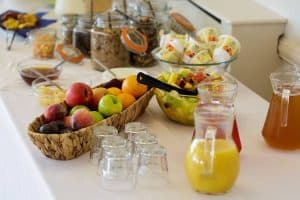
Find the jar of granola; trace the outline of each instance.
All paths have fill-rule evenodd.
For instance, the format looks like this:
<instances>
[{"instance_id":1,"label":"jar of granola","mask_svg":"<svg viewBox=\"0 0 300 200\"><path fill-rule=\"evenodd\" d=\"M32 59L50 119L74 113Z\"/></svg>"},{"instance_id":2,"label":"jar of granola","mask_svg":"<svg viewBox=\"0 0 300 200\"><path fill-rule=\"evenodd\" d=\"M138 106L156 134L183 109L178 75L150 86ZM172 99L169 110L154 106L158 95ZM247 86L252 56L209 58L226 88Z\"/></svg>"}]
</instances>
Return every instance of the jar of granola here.
<instances>
[{"instance_id":1,"label":"jar of granola","mask_svg":"<svg viewBox=\"0 0 300 200\"><path fill-rule=\"evenodd\" d=\"M99 70L103 69L94 61L97 60L109 68L119 67L123 67L129 65L129 52L122 43L121 39L121 35L122 31L125 27L129 27L128 22L124 17L115 12L109 11L96 17L96 22L91 32L91 58L94 68Z\"/></svg>"}]
</instances>

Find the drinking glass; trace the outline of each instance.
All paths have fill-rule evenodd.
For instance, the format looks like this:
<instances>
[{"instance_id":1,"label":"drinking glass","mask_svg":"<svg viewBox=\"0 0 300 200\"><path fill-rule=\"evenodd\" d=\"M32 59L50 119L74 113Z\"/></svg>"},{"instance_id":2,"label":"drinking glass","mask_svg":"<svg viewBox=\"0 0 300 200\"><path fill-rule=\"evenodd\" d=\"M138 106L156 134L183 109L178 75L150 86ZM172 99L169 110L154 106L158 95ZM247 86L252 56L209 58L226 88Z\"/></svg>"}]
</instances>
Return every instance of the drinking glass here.
<instances>
[{"instance_id":1,"label":"drinking glass","mask_svg":"<svg viewBox=\"0 0 300 200\"><path fill-rule=\"evenodd\" d=\"M108 190L121 191L126 191L134 189L136 182L136 171L134 170L134 166L132 158L130 152L126 150L118 148L115 148L104 151L103 159L99 162L99 166L101 185L104 189Z\"/></svg>"},{"instance_id":2,"label":"drinking glass","mask_svg":"<svg viewBox=\"0 0 300 200\"><path fill-rule=\"evenodd\" d=\"M168 182L168 170L167 153L166 149L162 146L158 144L154 144L150 145L146 145L140 148L139 157L138 168L137 172L138 178L138 186L147 188L160 187L165 186Z\"/></svg>"},{"instance_id":3,"label":"drinking glass","mask_svg":"<svg viewBox=\"0 0 300 200\"><path fill-rule=\"evenodd\" d=\"M158 143L158 140L156 136L149 133L141 133L143 134L136 135L132 143L131 152L133 155L137 155L140 151L143 146L146 146L156 144Z\"/></svg>"},{"instance_id":4,"label":"drinking glass","mask_svg":"<svg viewBox=\"0 0 300 200\"><path fill-rule=\"evenodd\" d=\"M127 141L123 138L120 136L114 135L110 137L104 137L101 142L100 151L99 160L102 160L103 156L105 151L109 151L113 149L117 149L120 148L126 150L127 146Z\"/></svg>"},{"instance_id":5,"label":"drinking glass","mask_svg":"<svg viewBox=\"0 0 300 200\"><path fill-rule=\"evenodd\" d=\"M90 162L94 165L98 165L99 160L101 152L101 143L102 139L106 137L110 137L118 135L118 131L115 127L111 126L98 126L94 128L92 137L90 155Z\"/></svg>"},{"instance_id":6,"label":"drinking glass","mask_svg":"<svg viewBox=\"0 0 300 200\"><path fill-rule=\"evenodd\" d=\"M128 141L132 142L134 139L135 135L137 135L141 133L145 133L148 132L148 128L144 123L138 122L132 122L125 124L125 132L127 135L127 137Z\"/></svg>"}]
</instances>

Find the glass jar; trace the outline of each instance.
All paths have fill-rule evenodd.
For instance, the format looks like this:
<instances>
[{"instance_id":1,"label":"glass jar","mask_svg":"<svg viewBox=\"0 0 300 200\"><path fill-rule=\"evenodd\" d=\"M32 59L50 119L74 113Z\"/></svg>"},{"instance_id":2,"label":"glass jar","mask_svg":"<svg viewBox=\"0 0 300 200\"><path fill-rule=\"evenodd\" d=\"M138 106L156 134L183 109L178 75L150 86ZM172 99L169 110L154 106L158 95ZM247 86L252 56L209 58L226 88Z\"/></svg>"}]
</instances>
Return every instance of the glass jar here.
<instances>
[{"instance_id":1,"label":"glass jar","mask_svg":"<svg viewBox=\"0 0 300 200\"><path fill-rule=\"evenodd\" d=\"M33 57L37 59L50 59L54 58L54 53L56 42L56 30L49 28L44 28L46 29L42 29L31 31L29 34L29 39L32 44L32 49Z\"/></svg>"},{"instance_id":2,"label":"glass jar","mask_svg":"<svg viewBox=\"0 0 300 200\"><path fill-rule=\"evenodd\" d=\"M76 23L77 15L73 15L69 14L71 15L63 15L61 19L62 23L61 28L61 32L63 44L72 44L73 40L73 30Z\"/></svg>"},{"instance_id":3,"label":"glass jar","mask_svg":"<svg viewBox=\"0 0 300 200\"><path fill-rule=\"evenodd\" d=\"M120 15L115 12L108 12L97 16L95 25L92 30L91 37L91 53L92 63L95 69L103 69L94 61L97 60L109 68L119 67L123 67L128 65L129 61L129 52L122 43L121 38L121 33L123 28L127 26L127 21L124 17Z\"/></svg>"},{"instance_id":4,"label":"glass jar","mask_svg":"<svg viewBox=\"0 0 300 200\"><path fill-rule=\"evenodd\" d=\"M151 66L155 64L155 60L151 53L152 51L153 50L159 46L159 36L158 38L159 33L157 21L154 17L148 16L137 16L139 17L134 17L139 21L136 25L137 30L145 36L146 36L148 45L146 52L139 54L132 52L130 54L130 64L135 66L138 67L147 67Z\"/></svg>"},{"instance_id":5,"label":"glass jar","mask_svg":"<svg viewBox=\"0 0 300 200\"><path fill-rule=\"evenodd\" d=\"M93 21L89 16L83 15L85 16L79 16L77 23L73 30L73 46L79 49L85 56L90 57L90 51L91 47L90 43L91 39L91 31L93 23Z\"/></svg>"},{"instance_id":6,"label":"glass jar","mask_svg":"<svg viewBox=\"0 0 300 200\"><path fill-rule=\"evenodd\" d=\"M167 0L146 0L148 1L142 0L136 0L137 2L137 10L140 16L148 16L153 17L156 19L158 28L159 30L163 30L165 32L169 32L170 29L168 21L169 21L169 11L170 9L168 5Z\"/></svg>"}]
</instances>

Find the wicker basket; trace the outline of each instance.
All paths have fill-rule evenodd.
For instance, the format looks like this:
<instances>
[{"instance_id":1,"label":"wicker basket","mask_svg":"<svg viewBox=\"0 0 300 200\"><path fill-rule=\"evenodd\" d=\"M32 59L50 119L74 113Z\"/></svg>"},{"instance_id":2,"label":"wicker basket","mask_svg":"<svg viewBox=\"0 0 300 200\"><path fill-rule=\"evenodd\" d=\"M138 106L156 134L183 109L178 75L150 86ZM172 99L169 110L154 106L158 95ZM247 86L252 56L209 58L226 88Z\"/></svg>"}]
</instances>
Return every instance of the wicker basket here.
<instances>
[{"instance_id":1,"label":"wicker basket","mask_svg":"<svg viewBox=\"0 0 300 200\"><path fill-rule=\"evenodd\" d=\"M48 157L53 159L62 160L69 160L77 157L90 150L91 138L93 131L94 127L104 125L108 125L115 126L119 130L121 130L127 122L134 121L138 116L144 112L150 100L153 95L153 89L151 89L148 91L129 107L120 113L116 114L97 123L89 127L81 129L77 131L71 133L55 134L42 134L38 132L39 128L45 121L43 115L35 119L28 127L28 133L33 143Z\"/></svg>"}]
</instances>

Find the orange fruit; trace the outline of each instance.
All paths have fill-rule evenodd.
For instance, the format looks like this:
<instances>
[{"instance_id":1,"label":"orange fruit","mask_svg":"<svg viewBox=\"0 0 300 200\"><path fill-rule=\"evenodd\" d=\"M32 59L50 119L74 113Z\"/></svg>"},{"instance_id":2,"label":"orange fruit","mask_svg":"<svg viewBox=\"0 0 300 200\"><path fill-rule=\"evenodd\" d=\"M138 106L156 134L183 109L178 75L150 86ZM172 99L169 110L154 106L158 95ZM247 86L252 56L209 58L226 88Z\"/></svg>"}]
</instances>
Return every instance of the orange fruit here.
<instances>
[{"instance_id":1,"label":"orange fruit","mask_svg":"<svg viewBox=\"0 0 300 200\"><path fill-rule=\"evenodd\" d=\"M102 87L97 87L99 88L94 88L93 91L92 106L94 109L98 109L98 104L101 98L107 93L107 89Z\"/></svg>"},{"instance_id":2,"label":"orange fruit","mask_svg":"<svg viewBox=\"0 0 300 200\"><path fill-rule=\"evenodd\" d=\"M136 100L134 96L130 94L126 93L122 93L117 96L121 101L123 109L123 110L125 109L134 103Z\"/></svg>"},{"instance_id":3,"label":"orange fruit","mask_svg":"<svg viewBox=\"0 0 300 200\"><path fill-rule=\"evenodd\" d=\"M107 93L111 94L115 96L117 96L117 95L122 93L122 90L116 87L111 87L107 89Z\"/></svg>"},{"instance_id":4,"label":"orange fruit","mask_svg":"<svg viewBox=\"0 0 300 200\"><path fill-rule=\"evenodd\" d=\"M128 93L132 95L136 98L137 98L143 95L147 90L147 86L138 82L137 80L137 76L135 75L130 75L132 76L128 76L123 82L122 85L122 89L123 93Z\"/></svg>"}]
</instances>

